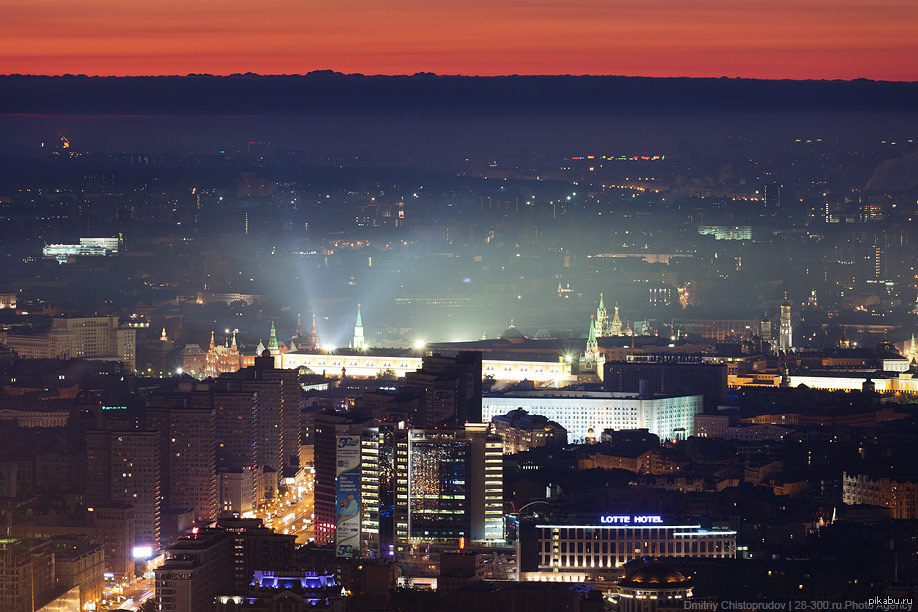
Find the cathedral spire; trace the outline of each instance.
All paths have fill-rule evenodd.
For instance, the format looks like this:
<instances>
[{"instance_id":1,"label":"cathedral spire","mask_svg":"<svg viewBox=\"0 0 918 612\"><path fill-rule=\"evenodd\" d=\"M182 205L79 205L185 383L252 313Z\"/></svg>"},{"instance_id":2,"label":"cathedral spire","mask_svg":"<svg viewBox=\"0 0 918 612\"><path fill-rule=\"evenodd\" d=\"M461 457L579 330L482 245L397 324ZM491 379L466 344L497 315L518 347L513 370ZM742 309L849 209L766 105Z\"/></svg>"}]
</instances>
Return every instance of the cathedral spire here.
<instances>
[{"instance_id":1,"label":"cathedral spire","mask_svg":"<svg viewBox=\"0 0 918 612\"><path fill-rule=\"evenodd\" d=\"M298 339L302 336L301 315L302 314L298 313L297 316L296 337Z\"/></svg>"},{"instance_id":2,"label":"cathedral spire","mask_svg":"<svg viewBox=\"0 0 918 612\"><path fill-rule=\"evenodd\" d=\"M232 342L231 347L233 348L237 348L236 332L234 329L232 337Z\"/></svg>"}]
</instances>

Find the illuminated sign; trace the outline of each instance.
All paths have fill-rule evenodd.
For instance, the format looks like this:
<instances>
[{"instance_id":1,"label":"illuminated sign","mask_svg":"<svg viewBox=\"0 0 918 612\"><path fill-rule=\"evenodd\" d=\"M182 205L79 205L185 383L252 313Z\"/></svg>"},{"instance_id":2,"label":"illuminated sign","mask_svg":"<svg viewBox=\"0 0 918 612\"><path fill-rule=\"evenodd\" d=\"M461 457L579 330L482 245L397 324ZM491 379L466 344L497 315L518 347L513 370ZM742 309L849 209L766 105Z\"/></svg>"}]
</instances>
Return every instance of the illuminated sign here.
<instances>
[{"instance_id":1,"label":"illuminated sign","mask_svg":"<svg viewBox=\"0 0 918 612\"><path fill-rule=\"evenodd\" d=\"M600 517L600 523L605 524L632 525L663 524L664 522L662 516L656 515L604 515Z\"/></svg>"},{"instance_id":2,"label":"illuminated sign","mask_svg":"<svg viewBox=\"0 0 918 612\"><path fill-rule=\"evenodd\" d=\"M151 546L134 546L133 549L133 558L143 560L151 558L153 555L153 550Z\"/></svg>"},{"instance_id":3,"label":"illuminated sign","mask_svg":"<svg viewBox=\"0 0 918 612\"><path fill-rule=\"evenodd\" d=\"M126 410L128 406L102 406L102 410Z\"/></svg>"}]
</instances>

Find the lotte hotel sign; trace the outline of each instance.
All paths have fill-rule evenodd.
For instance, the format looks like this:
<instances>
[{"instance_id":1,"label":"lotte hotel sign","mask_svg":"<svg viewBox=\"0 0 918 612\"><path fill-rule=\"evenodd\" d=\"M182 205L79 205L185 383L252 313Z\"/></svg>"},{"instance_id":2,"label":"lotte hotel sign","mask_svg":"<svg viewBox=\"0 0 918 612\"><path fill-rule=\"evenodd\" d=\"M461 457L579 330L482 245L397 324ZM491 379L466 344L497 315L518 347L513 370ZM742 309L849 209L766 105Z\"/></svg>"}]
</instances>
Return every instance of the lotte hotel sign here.
<instances>
[{"instance_id":1,"label":"lotte hotel sign","mask_svg":"<svg viewBox=\"0 0 918 612\"><path fill-rule=\"evenodd\" d=\"M604 515L600 517L600 523L605 524L631 525L664 524L662 516L656 515Z\"/></svg>"}]
</instances>

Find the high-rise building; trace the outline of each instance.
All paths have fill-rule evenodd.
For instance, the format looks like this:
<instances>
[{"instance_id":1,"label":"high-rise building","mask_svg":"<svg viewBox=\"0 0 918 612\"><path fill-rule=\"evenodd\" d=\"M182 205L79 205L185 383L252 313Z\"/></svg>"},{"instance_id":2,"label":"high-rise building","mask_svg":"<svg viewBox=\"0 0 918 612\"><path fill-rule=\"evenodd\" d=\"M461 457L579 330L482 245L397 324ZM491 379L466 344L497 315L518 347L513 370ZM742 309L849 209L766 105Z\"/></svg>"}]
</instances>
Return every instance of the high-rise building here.
<instances>
[{"instance_id":1,"label":"high-rise building","mask_svg":"<svg viewBox=\"0 0 918 612\"><path fill-rule=\"evenodd\" d=\"M165 551L166 559L161 567L155 569L155 586L154 605L157 612L197 612L214 609L215 599L218 594L226 592L235 587L235 539L231 533L221 530L205 530L188 537L184 537Z\"/></svg>"},{"instance_id":2,"label":"high-rise building","mask_svg":"<svg viewBox=\"0 0 918 612\"><path fill-rule=\"evenodd\" d=\"M217 493L214 433L214 410L210 402L212 396L204 394L169 394L152 396L148 401L146 412L148 424L159 434L161 461L161 477L164 507L170 510L192 510L196 521L207 521L216 518Z\"/></svg>"},{"instance_id":3,"label":"high-rise building","mask_svg":"<svg viewBox=\"0 0 918 612\"><path fill-rule=\"evenodd\" d=\"M272 469L280 473L287 467L297 465L299 460L300 418L300 395L299 374L296 369L281 369L275 367L275 356L256 356L254 365L241 370L230 378L242 383L241 390L256 395L254 422L255 448L255 462L259 470Z\"/></svg>"},{"instance_id":4,"label":"high-rise building","mask_svg":"<svg viewBox=\"0 0 918 612\"><path fill-rule=\"evenodd\" d=\"M791 305L788 299L787 292L785 292L785 297L780 308L779 337L779 349L782 351L790 351L793 347L792 331L791 312Z\"/></svg>"},{"instance_id":5,"label":"high-rise building","mask_svg":"<svg viewBox=\"0 0 918 612\"><path fill-rule=\"evenodd\" d=\"M370 422L359 424L340 424L335 427L336 447L335 508L336 516L335 546L337 557L360 556L374 558L379 556L379 519L380 507L379 484L379 429Z\"/></svg>"},{"instance_id":6,"label":"high-rise building","mask_svg":"<svg viewBox=\"0 0 918 612\"><path fill-rule=\"evenodd\" d=\"M476 351L461 351L455 358L436 354L423 357L421 370L406 373L406 387L424 389L424 404L420 414L412 418L412 425L430 428L445 425L461 426L467 422L479 422L481 417L482 371L482 354Z\"/></svg>"},{"instance_id":7,"label":"high-rise building","mask_svg":"<svg viewBox=\"0 0 918 612\"><path fill-rule=\"evenodd\" d=\"M503 510L502 442L499 437L489 434L488 425L483 423L467 423L464 429L408 429L395 431L394 471L395 475L394 516L396 549L415 543L450 543L457 546L461 541L498 541L503 539Z\"/></svg>"},{"instance_id":8,"label":"high-rise building","mask_svg":"<svg viewBox=\"0 0 918 612\"><path fill-rule=\"evenodd\" d=\"M336 513L337 439L336 427L346 422L345 417L335 414L319 413L314 415L313 434L312 438L314 449L314 537L318 545L325 545L335 541L337 511Z\"/></svg>"},{"instance_id":9,"label":"high-rise building","mask_svg":"<svg viewBox=\"0 0 918 612\"><path fill-rule=\"evenodd\" d=\"M160 449L157 432L129 430L121 431L91 430L86 433L87 487L87 504L91 507L107 505L113 502L132 506L133 544L158 547L160 539L161 494Z\"/></svg>"}]
</instances>

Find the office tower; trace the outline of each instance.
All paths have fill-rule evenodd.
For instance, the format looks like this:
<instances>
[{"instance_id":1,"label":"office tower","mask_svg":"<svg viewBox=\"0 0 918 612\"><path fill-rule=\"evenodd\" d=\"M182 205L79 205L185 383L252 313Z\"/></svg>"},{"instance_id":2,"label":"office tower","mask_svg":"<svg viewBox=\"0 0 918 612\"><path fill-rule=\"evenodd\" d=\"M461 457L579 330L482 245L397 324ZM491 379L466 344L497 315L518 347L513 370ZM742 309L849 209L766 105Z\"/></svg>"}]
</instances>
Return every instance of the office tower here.
<instances>
[{"instance_id":1,"label":"office tower","mask_svg":"<svg viewBox=\"0 0 918 612\"><path fill-rule=\"evenodd\" d=\"M408 429L395 431L395 538L397 546L412 542L446 543L459 544L461 540L501 540L503 536L503 515L502 442L498 436L489 435L487 423L468 423L464 429Z\"/></svg>"},{"instance_id":2,"label":"office tower","mask_svg":"<svg viewBox=\"0 0 918 612\"><path fill-rule=\"evenodd\" d=\"M152 546L158 549L160 537L161 494L160 449L156 432L129 430L123 431L91 430L86 433L87 488L87 504L91 507L106 505L112 502L133 506L134 544Z\"/></svg>"},{"instance_id":3,"label":"office tower","mask_svg":"<svg viewBox=\"0 0 918 612\"><path fill-rule=\"evenodd\" d=\"M335 414L319 413L314 416L314 436L315 469L314 488L315 538L320 544L335 543L337 556L357 556L376 557L379 553L379 430L373 421L361 423L348 423L345 417Z\"/></svg>"},{"instance_id":4,"label":"office tower","mask_svg":"<svg viewBox=\"0 0 918 612\"><path fill-rule=\"evenodd\" d=\"M358 556L376 558L379 554L379 515L380 511L379 476L379 429L370 422L357 424L340 424L335 427L336 447L335 507L336 517L335 545L337 557L354 557Z\"/></svg>"},{"instance_id":5,"label":"office tower","mask_svg":"<svg viewBox=\"0 0 918 612\"><path fill-rule=\"evenodd\" d=\"M117 577L134 577L134 568L133 550L135 541L134 532L134 507L130 505L121 503L110 503L93 506L92 521L104 550L104 567L105 571Z\"/></svg>"},{"instance_id":6,"label":"office tower","mask_svg":"<svg viewBox=\"0 0 918 612\"><path fill-rule=\"evenodd\" d=\"M687 356L671 356L646 361L624 362L609 362L605 363L604 389L610 392L641 393L641 381L645 381L645 391L655 394L678 395L703 395L705 410L716 410L717 405L727 405L727 366L723 364L705 364ZM668 438L667 432L655 432L663 438Z\"/></svg>"},{"instance_id":7,"label":"office tower","mask_svg":"<svg viewBox=\"0 0 918 612\"><path fill-rule=\"evenodd\" d=\"M482 370L482 354L476 351L462 351L454 358L436 354L423 357L421 369L406 374L406 387L424 389L424 405L420 415L411 420L414 426L430 428L445 425L461 426L468 422L478 422L481 418Z\"/></svg>"},{"instance_id":8,"label":"office tower","mask_svg":"<svg viewBox=\"0 0 918 612\"><path fill-rule=\"evenodd\" d=\"M792 349L793 345L791 315L791 305L785 291L785 297L780 308L779 337L779 349L782 351L788 351Z\"/></svg>"},{"instance_id":9,"label":"office tower","mask_svg":"<svg viewBox=\"0 0 918 612\"><path fill-rule=\"evenodd\" d=\"M154 604L156 612L198 612L214 609L215 596L233 588L236 576L234 559L235 541L231 533L221 530L204 530L191 536L181 538L165 552L166 559L161 567L154 570L155 578Z\"/></svg>"},{"instance_id":10,"label":"office tower","mask_svg":"<svg viewBox=\"0 0 918 612\"><path fill-rule=\"evenodd\" d=\"M216 472L214 434L214 411L208 401L209 397L202 394L174 394L170 395L154 395L148 401L146 412L148 425L158 432L161 458L161 477L164 508L171 510L192 510L196 521L209 521L216 517Z\"/></svg>"}]
</instances>

